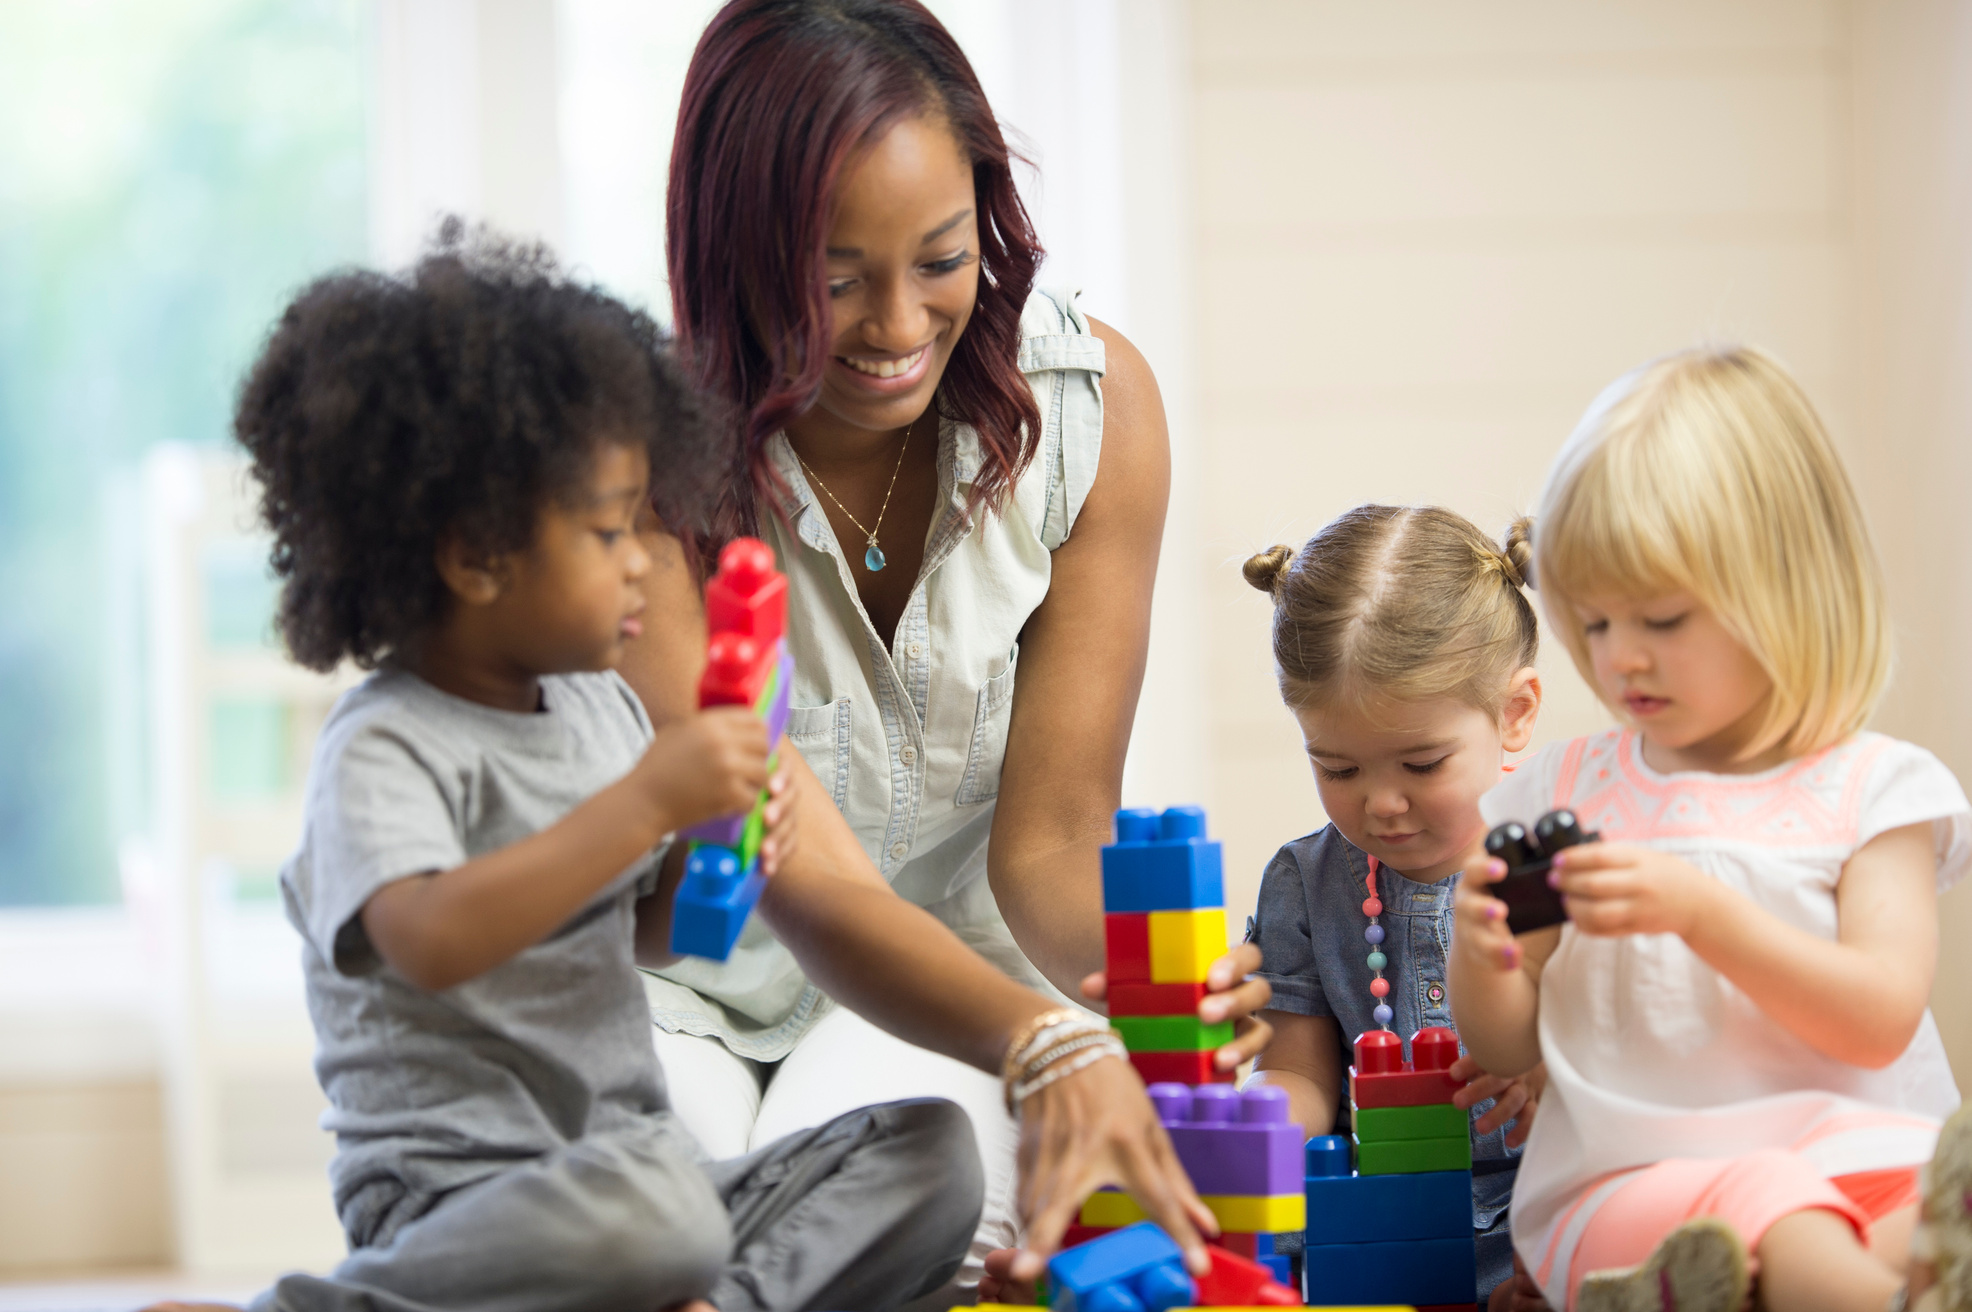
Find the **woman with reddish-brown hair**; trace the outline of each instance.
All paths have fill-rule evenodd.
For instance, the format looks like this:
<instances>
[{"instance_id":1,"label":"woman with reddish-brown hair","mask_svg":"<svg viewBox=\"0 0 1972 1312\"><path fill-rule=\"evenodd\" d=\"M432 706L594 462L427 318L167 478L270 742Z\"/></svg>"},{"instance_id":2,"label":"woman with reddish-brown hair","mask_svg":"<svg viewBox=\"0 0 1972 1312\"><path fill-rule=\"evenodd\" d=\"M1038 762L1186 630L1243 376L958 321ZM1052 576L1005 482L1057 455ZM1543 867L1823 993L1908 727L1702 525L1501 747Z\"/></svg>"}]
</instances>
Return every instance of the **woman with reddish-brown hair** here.
<instances>
[{"instance_id":1,"label":"woman with reddish-brown hair","mask_svg":"<svg viewBox=\"0 0 1972 1312\"><path fill-rule=\"evenodd\" d=\"M1051 1249L1083 1193L1106 1180L1188 1196L1172 1167L1134 1071L1093 1039L1101 1024L1068 1000L1103 996L1099 849L1108 837L1147 652L1151 596L1168 492L1168 437L1155 379L1135 347L1063 294L1033 290L1043 252L1013 182L1009 150L972 70L953 39L916 0L733 0L712 19L693 56L678 120L668 196L669 262L678 348L698 383L731 406L734 458L715 536L755 533L771 542L788 577L801 838L727 963L685 960L648 978L657 1045L682 1116L715 1156L739 1153L858 1105L920 1094L953 1098L971 1114L987 1169L987 1198L975 1255L1016 1244L1028 1219L1031 1249ZM691 706L704 634L654 630L624 669L659 723ZM1243 1022L1217 1061L1227 1071L1265 1044L1265 1027L1244 1022L1269 996L1246 945L1219 961L1201 1016ZM844 925L794 891L821 877L883 882L898 895L881 924ZM669 574L678 605L693 604L683 562ZM840 962L823 979L814 954Z\"/></svg>"}]
</instances>

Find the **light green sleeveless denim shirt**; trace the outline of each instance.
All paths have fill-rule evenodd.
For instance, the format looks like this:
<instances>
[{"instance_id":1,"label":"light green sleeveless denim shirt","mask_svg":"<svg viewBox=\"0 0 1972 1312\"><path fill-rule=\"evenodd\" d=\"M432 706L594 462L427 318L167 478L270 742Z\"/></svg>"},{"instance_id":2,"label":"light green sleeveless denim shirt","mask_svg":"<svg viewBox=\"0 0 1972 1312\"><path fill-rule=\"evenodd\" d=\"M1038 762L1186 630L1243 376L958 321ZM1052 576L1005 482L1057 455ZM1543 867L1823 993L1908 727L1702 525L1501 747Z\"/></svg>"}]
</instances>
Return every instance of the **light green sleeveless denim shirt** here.
<instances>
[{"instance_id":1,"label":"light green sleeveless denim shirt","mask_svg":"<svg viewBox=\"0 0 1972 1312\"><path fill-rule=\"evenodd\" d=\"M887 650L870 622L854 587L846 556L783 435L770 439L769 456L792 492L788 526L770 517L762 528L790 581L788 632L796 671L789 736L847 819L873 862L901 896L927 909L1010 976L1060 998L1014 944L985 878L986 851L1007 737L1021 630L1049 590L1052 551L1067 538L1096 474L1101 441L1104 350L1069 293L1034 292L1023 311L1019 363L1039 401L1043 430L1035 457L999 513L966 511L967 493L981 465L977 435L970 426L945 420L939 434L938 503L921 572ZM726 963L688 959L644 977L653 1020L666 1031L717 1037L739 1056L770 1062L785 1056L831 1005L756 916L750 920Z\"/></svg>"}]
</instances>

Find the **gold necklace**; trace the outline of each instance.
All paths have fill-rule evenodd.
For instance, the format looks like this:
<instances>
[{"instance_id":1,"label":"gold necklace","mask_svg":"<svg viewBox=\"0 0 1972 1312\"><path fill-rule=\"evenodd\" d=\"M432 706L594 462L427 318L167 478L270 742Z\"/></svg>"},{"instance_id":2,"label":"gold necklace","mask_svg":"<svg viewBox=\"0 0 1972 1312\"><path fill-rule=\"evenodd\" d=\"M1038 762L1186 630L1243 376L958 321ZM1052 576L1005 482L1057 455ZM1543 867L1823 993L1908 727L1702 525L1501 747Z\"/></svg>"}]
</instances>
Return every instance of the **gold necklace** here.
<instances>
[{"instance_id":1,"label":"gold necklace","mask_svg":"<svg viewBox=\"0 0 1972 1312\"><path fill-rule=\"evenodd\" d=\"M872 573L881 571L888 562L879 545L877 535L901 467L902 459L907 448L910 429L907 425L900 449L898 460L877 517L875 527L866 529L825 485L797 452L797 459L809 480L824 492L860 532L866 534L868 545L864 558L865 567Z\"/></svg>"}]
</instances>

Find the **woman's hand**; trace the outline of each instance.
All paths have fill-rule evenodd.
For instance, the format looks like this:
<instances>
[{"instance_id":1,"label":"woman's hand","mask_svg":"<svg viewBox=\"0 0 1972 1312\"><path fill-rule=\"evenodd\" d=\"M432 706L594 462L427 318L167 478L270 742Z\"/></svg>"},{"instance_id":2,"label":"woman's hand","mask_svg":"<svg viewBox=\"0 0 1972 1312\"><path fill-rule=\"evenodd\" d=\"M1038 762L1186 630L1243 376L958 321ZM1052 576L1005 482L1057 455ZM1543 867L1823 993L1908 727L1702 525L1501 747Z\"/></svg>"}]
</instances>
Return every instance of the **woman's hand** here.
<instances>
[{"instance_id":1,"label":"woman's hand","mask_svg":"<svg viewBox=\"0 0 1972 1312\"><path fill-rule=\"evenodd\" d=\"M797 777L790 764L791 747L784 736L779 746L778 764L767 783L768 800L763 812L765 831L759 854L760 867L763 874L771 878L798 849L799 817L800 810Z\"/></svg>"},{"instance_id":2,"label":"woman's hand","mask_svg":"<svg viewBox=\"0 0 1972 1312\"><path fill-rule=\"evenodd\" d=\"M1464 1085L1453 1097L1454 1105L1468 1111L1480 1101L1491 1098L1496 1102L1474 1125L1475 1134L1487 1134L1511 1121L1515 1126L1505 1137L1507 1147L1522 1147L1530 1133L1546 1078L1545 1066L1540 1064L1520 1077L1506 1078L1486 1073L1469 1053L1458 1058L1450 1069L1450 1076Z\"/></svg>"},{"instance_id":3,"label":"woman's hand","mask_svg":"<svg viewBox=\"0 0 1972 1312\"><path fill-rule=\"evenodd\" d=\"M1271 1001L1271 984L1255 975L1263 963L1258 945L1247 941L1216 961L1207 973L1208 995L1199 1003L1198 1016L1203 1023L1214 1024L1230 1019L1235 1025L1235 1039L1217 1049L1213 1062L1220 1071L1232 1071L1264 1050L1273 1036L1272 1026L1257 1015ZM1086 998L1099 1003L1107 997L1107 980L1105 972L1095 972L1082 979L1080 989Z\"/></svg>"},{"instance_id":4,"label":"woman's hand","mask_svg":"<svg viewBox=\"0 0 1972 1312\"><path fill-rule=\"evenodd\" d=\"M1566 849L1555 856L1548 882L1563 894L1572 924L1582 933L1599 936L1670 933L1687 938L1703 918L1718 885L1686 861L1652 848L1612 843L1595 843Z\"/></svg>"},{"instance_id":5,"label":"woman's hand","mask_svg":"<svg viewBox=\"0 0 1972 1312\"><path fill-rule=\"evenodd\" d=\"M1105 1058L1039 1089L1021 1105L1021 1138L1018 1155L1020 1186L1018 1204L1027 1238L1026 1247L1005 1265L1006 1280L1025 1285L1038 1279L1069 1226L1077 1220L1083 1200L1103 1185L1119 1185L1135 1198L1149 1218L1164 1228L1184 1251L1187 1266L1197 1276L1210 1269L1200 1232L1216 1237L1218 1224L1197 1195L1133 1067L1120 1060Z\"/></svg>"},{"instance_id":6,"label":"woman's hand","mask_svg":"<svg viewBox=\"0 0 1972 1312\"><path fill-rule=\"evenodd\" d=\"M1503 972L1516 970L1522 965L1522 951L1506 921L1507 905L1489 892L1490 886L1507 876L1507 865L1498 858L1475 854L1466 863L1454 895L1455 930L1453 951Z\"/></svg>"}]
</instances>

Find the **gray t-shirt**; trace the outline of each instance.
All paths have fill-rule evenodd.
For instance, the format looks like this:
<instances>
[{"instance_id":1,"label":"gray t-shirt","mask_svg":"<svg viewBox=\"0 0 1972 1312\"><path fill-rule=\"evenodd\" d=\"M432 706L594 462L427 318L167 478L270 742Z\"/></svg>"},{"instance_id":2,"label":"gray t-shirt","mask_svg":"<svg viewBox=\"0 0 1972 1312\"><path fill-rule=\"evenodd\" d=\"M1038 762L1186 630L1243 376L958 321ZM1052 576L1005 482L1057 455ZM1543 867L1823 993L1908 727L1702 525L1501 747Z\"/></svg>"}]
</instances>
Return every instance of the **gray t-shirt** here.
<instances>
[{"instance_id":1,"label":"gray t-shirt","mask_svg":"<svg viewBox=\"0 0 1972 1312\"><path fill-rule=\"evenodd\" d=\"M332 1106L323 1123L339 1137L331 1174L336 1203L353 1243L362 1244L420 1214L444 1193L594 1133L673 1135L688 1156L699 1152L669 1109L633 957L633 904L655 885L655 853L636 862L554 934L472 980L436 993L406 981L384 963L364 932L359 913L373 893L396 879L452 867L536 833L630 770L652 737L649 723L635 695L614 672L543 678L543 710L532 714L505 712L454 697L401 670L385 669L341 697L322 729L309 779L302 841L281 876L288 917L301 935L308 1001L317 1038L316 1074Z\"/></svg>"}]
</instances>

